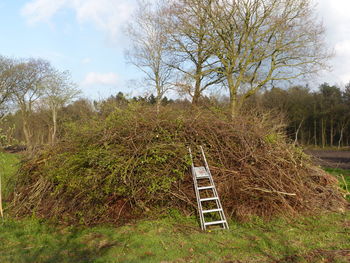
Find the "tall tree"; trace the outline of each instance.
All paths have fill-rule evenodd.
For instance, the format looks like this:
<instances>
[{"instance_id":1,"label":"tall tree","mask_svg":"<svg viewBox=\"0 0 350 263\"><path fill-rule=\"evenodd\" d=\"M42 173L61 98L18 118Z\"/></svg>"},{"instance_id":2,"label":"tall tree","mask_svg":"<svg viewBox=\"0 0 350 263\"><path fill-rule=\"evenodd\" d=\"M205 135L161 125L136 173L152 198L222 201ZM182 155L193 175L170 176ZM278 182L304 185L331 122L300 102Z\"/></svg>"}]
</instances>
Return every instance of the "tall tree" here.
<instances>
[{"instance_id":1,"label":"tall tree","mask_svg":"<svg viewBox=\"0 0 350 263\"><path fill-rule=\"evenodd\" d=\"M174 57L174 62L171 66L175 68L182 76L181 81L176 83L181 92L184 92L191 96L193 104L198 104L200 97L205 90L212 85L216 84L221 80L216 77L215 66L218 61L213 58L212 46L210 44L209 32L210 28L207 22L208 18L208 14L204 11L205 7L205 0L180 0L172 2L164 8L168 10L166 23L167 29L167 33L169 37L169 48Z\"/></svg>"},{"instance_id":2,"label":"tall tree","mask_svg":"<svg viewBox=\"0 0 350 263\"><path fill-rule=\"evenodd\" d=\"M40 59L27 59L29 60L16 61L11 77L10 81L13 88L12 94L12 98L19 108L22 116L23 131L27 147L30 149L33 147L32 142L33 132L30 126L34 103L39 100L44 94L45 88L45 83L54 70L48 61Z\"/></svg>"},{"instance_id":3,"label":"tall tree","mask_svg":"<svg viewBox=\"0 0 350 263\"><path fill-rule=\"evenodd\" d=\"M335 130L334 132L335 125L335 121L336 113L337 109L341 103L342 98L341 94L341 90L337 87L335 86L331 86L327 83L325 83L320 86L320 92L322 100L322 102L321 100L323 111L324 117L322 118L322 122L324 122L323 131L324 135L326 133L325 129L327 129L327 124L328 122L329 132L329 142L330 146L333 146L334 140Z\"/></svg>"},{"instance_id":4,"label":"tall tree","mask_svg":"<svg viewBox=\"0 0 350 263\"><path fill-rule=\"evenodd\" d=\"M129 62L136 66L138 68L146 75L146 79L154 88L156 92L157 110L158 112L162 98L171 86L171 81L173 69L170 65L172 63L168 61L168 51L167 47L168 43L168 39L166 33L164 18L165 16L162 6L159 1L152 4L149 2L139 2L139 6L134 15L133 19L128 28L127 33L132 43L130 48L126 52L126 56Z\"/></svg>"},{"instance_id":5,"label":"tall tree","mask_svg":"<svg viewBox=\"0 0 350 263\"><path fill-rule=\"evenodd\" d=\"M56 70L49 75L43 84L44 86L44 96L43 100L47 105L51 113L52 126L51 133L51 144L54 144L56 140L58 125L57 120L58 116L58 110L64 106L77 96L81 92L77 88L76 84L71 81L70 72L66 71L61 72Z\"/></svg>"},{"instance_id":6,"label":"tall tree","mask_svg":"<svg viewBox=\"0 0 350 263\"><path fill-rule=\"evenodd\" d=\"M233 117L247 98L272 81L289 80L317 72L320 68L324 68L330 55L324 44L324 28L315 15L315 10L311 0L217 0L207 0L206 9L209 17L208 22L211 26L211 44L213 45L215 54L221 62L221 66L217 71L226 78L226 83L229 89L231 113Z\"/></svg>"},{"instance_id":7,"label":"tall tree","mask_svg":"<svg viewBox=\"0 0 350 263\"><path fill-rule=\"evenodd\" d=\"M7 105L6 105L9 101L10 97L12 93L14 83L11 80L12 73L14 68L14 64L12 60L8 58L0 56L0 119L3 117L7 109Z\"/></svg>"}]
</instances>

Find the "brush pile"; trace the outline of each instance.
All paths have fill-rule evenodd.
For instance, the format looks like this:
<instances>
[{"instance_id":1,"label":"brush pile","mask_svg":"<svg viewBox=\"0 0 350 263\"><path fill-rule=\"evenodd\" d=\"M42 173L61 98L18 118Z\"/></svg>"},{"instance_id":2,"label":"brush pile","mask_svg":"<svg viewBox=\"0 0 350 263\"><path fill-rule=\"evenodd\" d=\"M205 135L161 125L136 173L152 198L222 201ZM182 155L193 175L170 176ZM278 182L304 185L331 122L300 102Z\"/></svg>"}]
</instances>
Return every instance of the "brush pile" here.
<instances>
[{"instance_id":1,"label":"brush pile","mask_svg":"<svg viewBox=\"0 0 350 263\"><path fill-rule=\"evenodd\" d=\"M262 114L250 114L230 120L224 112L204 110L191 112L170 107L164 107L158 115L151 107L134 105L122 110L118 109L104 120L92 120L85 125L73 126L66 138L52 148L47 148L23 163L19 172L16 191L13 195L11 209L15 215L20 216L34 213L38 216L56 219L68 223L95 224L105 222L121 223L128 219L158 213L167 209L178 209L187 213L194 213L196 206L190 169L190 160L187 147L203 146L227 216L240 220L246 220L253 216L260 216L266 218L318 212L326 210L342 211L347 206L336 179L312 164L311 159L299 149L288 143L283 131L283 125L278 118Z\"/></svg>"}]
</instances>

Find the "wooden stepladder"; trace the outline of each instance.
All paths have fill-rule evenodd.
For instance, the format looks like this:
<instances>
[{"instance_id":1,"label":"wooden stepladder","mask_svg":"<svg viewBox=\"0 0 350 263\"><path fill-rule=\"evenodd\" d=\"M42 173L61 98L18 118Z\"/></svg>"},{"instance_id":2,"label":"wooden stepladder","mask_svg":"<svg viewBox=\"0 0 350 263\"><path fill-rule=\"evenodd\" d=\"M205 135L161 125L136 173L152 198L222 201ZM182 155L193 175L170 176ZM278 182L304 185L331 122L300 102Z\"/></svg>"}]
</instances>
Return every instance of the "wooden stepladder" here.
<instances>
[{"instance_id":1,"label":"wooden stepladder","mask_svg":"<svg viewBox=\"0 0 350 263\"><path fill-rule=\"evenodd\" d=\"M201 161L205 166L195 166L193 159L191 148L189 148L189 151L191 159L192 173L194 185L198 207L199 216L202 230L207 230L208 227L219 226L213 229L229 229L229 228L222 206L214 183L202 146L200 146L201 156Z\"/></svg>"}]
</instances>

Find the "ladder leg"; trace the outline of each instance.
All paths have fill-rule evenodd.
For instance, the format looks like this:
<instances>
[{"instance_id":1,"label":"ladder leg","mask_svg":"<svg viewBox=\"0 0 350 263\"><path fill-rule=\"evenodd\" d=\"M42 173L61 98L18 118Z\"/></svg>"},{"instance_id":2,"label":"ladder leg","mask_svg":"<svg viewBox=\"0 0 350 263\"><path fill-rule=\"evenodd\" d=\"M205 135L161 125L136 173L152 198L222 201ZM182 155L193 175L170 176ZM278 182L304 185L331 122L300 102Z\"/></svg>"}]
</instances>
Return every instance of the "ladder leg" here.
<instances>
[{"instance_id":1,"label":"ladder leg","mask_svg":"<svg viewBox=\"0 0 350 263\"><path fill-rule=\"evenodd\" d=\"M202 230L206 230L206 228L204 220L204 216L202 212L202 205L200 199L200 195L199 193L197 180L194 169L193 157L192 156L191 148L189 146L189 152L190 154L192 167L191 167L193 179L195 192L197 201L198 211L200 219L201 228Z\"/></svg>"}]
</instances>

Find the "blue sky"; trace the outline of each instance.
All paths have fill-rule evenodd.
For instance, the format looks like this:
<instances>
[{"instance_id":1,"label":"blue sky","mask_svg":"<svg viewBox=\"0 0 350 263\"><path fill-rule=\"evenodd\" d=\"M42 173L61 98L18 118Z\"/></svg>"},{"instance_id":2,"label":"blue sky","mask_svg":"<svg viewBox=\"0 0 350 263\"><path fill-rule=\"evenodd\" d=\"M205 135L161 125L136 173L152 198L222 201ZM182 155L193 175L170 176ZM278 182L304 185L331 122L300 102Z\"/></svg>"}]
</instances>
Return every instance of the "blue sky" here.
<instances>
[{"instance_id":1,"label":"blue sky","mask_svg":"<svg viewBox=\"0 0 350 263\"><path fill-rule=\"evenodd\" d=\"M130 88L129 80L140 77L138 71L132 66L126 63L124 57L124 50L127 45L127 40L123 34L124 19L113 17L114 21L108 22L105 28L93 19L94 14L83 14L82 18L77 17L77 9L68 7L62 8L50 16L42 17L37 13L28 13L28 5L39 1L9 1L0 0L0 33L2 37L0 43L0 55L15 57L40 57L49 60L58 69L71 71L74 81L78 83L85 96L97 99L120 91L137 94L142 91ZM104 10L99 14L103 20ZM117 28L107 28L113 25ZM57 2L53 1L41 1L42 2ZM42 8L47 7L44 3Z\"/></svg>"},{"instance_id":2,"label":"blue sky","mask_svg":"<svg viewBox=\"0 0 350 263\"><path fill-rule=\"evenodd\" d=\"M0 55L16 57L40 57L49 60L58 69L71 71L74 81L78 83L83 92L84 96L96 99L114 94L120 91L133 95L143 93L141 89L130 80L141 79L142 75L132 66L127 64L124 57L124 50L129 44L123 33L123 28L126 24L135 5L134 0L19 0L0 0ZM350 81L350 17L348 13L350 6L350 0L317 0L319 15L323 20L327 30L327 39L330 46L335 50L336 55L332 60L333 72L320 72L320 77L314 80L312 85L317 85L325 81L341 86Z\"/></svg>"}]
</instances>

